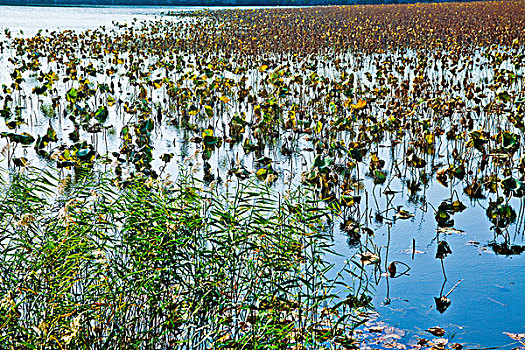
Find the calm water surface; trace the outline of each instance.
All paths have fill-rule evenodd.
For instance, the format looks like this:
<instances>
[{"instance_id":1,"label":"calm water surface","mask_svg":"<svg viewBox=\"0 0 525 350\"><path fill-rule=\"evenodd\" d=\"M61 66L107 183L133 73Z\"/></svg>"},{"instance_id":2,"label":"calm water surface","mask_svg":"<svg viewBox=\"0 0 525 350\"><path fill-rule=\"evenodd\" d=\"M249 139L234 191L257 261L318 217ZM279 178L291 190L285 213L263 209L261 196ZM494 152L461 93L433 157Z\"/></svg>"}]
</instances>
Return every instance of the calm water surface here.
<instances>
[{"instance_id":1,"label":"calm water surface","mask_svg":"<svg viewBox=\"0 0 525 350\"><path fill-rule=\"evenodd\" d=\"M121 23L128 22L132 22L135 17L138 20L151 20L158 19L161 13L169 11L169 8L151 7L146 8L134 7L100 7L96 8L86 7L38 7L26 6L22 7L10 6L0 6L0 28L7 28L12 31L13 35L17 35L21 31L26 35L34 35L40 30L46 31L67 30L74 30L79 31L89 29L95 29L101 26L111 26L113 21Z\"/></svg>"},{"instance_id":2,"label":"calm water surface","mask_svg":"<svg viewBox=\"0 0 525 350\"><path fill-rule=\"evenodd\" d=\"M502 332L525 333L525 255L497 255L489 245L495 238L485 211L488 201L473 202L458 188L458 196L468 209L454 216L455 228L463 231L446 235L453 253L444 259L446 280L439 260L435 258L437 231L432 207L420 211L421 203L407 202L408 194L403 192L403 185L394 181L389 187L400 192L395 195L392 205L401 205L416 216L408 220L398 220L392 227L388 236L388 225L374 222L371 214L370 227L375 230L375 244L381 247L382 259L388 248L388 260L401 262L409 266L410 270L405 275L392 279L374 272L374 267L366 267L369 286L374 292L374 303L384 320L392 325L406 330L405 342L416 336L431 336L423 330L435 326L442 326L447 332L445 336L452 342L465 342L474 347L507 346L511 348L519 346ZM39 31L74 30L78 31L127 22L159 19L166 11L203 9L199 7L162 8L158 7L109 7L87 8L59 7L24 7L0 6L0 30L9 29L15 35L34 35ZM173 145L173 139L184 138L177 130L167 128L155 141L156 150L174 152L179 158L194 152L183 141ZM513 199L511 204L518 215L518 220L510 229L513 244L524 245L523 213L524 207L523 200ZM335 227L335 250L343 256L330 259L339 266L358 249L349 245L345 234ZM365 184L367 191L366 195L374 210L385 209L386 197L383 193L384 187L374 185L368 179ZM426 194L428 201L436 206L450 195L450 190L434 182ZM442 313L437 310L434 298L448 293L459 280L462 280L450 294L451 305ZM6 63L0 60L0 84L7 83ZM216 164L229 164L229 156L223 154L215 159ZM48 124L34 125L38 133L42 133ZM118 136L109 136L109 142L119 143ZM411 253L414 240L417 252L412 259ZM296 171L299 175L303 170L298 162ZM2 122L0 131L7 130ZM59 132L59 124L54 128Z\"/></svg>"}]
</instances>

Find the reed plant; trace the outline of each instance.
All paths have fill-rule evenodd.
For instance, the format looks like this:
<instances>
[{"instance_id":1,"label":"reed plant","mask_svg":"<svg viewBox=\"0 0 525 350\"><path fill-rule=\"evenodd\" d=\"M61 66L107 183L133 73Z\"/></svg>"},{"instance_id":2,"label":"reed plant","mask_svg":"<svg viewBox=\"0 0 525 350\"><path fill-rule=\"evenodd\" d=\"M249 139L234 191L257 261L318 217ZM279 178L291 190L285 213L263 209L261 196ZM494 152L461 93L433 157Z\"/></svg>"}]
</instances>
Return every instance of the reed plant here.
<instances>
[{"instance_id":1,"label":"reed plant","mask_svg":"<svg viewBox=\"0 0 525 350\"><path fill-rule=\"evenodd\" d=\"M353 344L352 329L364 319L356 313L369 306L366 291L356 290L342 278L343 274L329 273L332 268L324 259L330 252L330 234L326 228L332 214L308 189L301 188L279 196L264 183L240 182L216 189L207 187L191 176L183 175L175 182L138 177L120 181L105 173L95 173L75 178L61 178L53 172L24 169L5 177L2 183L1 215L0 310L0 349L254 349L345 348Z\"/></svg>"}]
</instances>

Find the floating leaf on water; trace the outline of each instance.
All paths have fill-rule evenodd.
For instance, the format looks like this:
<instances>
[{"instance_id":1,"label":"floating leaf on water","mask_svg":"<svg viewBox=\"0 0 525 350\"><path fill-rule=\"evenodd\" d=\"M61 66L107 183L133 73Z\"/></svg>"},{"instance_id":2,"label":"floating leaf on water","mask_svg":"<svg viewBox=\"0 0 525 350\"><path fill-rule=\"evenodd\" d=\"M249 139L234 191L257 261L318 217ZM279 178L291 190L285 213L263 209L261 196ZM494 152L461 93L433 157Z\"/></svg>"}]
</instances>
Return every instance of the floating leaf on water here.
<instances>
[{"instance_id":1,"label":"floating leaf on water","mask_svg":"<svg viewBox=\"0 0 525 350\"><path fill-rule=\"evenodd\" d=\"M390 195L394 195L398 193L399 193L399 191L389 190L384 190L383 193L388 196Z\"/></svg>"},{"instance_id":2,"label":"floating leaf on water","mask_svg":"<svg viewBox=\"0 0 525 350\"><path fill-rule=\"evenodd\" d=\"M375 169L373 175L374 173L374 184L383 184L386 180L386 173L383 171Z\"/></svg>"},{"instance_id":3,"label":"floating leaf on water","mask_svg":"<svg viewBox=\"0 0 525 350\"><path fill-rule=\"evenodd\" d=\"M452 174L452 175L460 180L461 180L464 178L465 174L465 169L463 165L460 165L456 166L451 166L450 169L450 174Z\"/></svg>"},{"instance_id":4,"label":"floating leaf on water","mask_svg":"<svg viewBox=\"0 0 525 350\"><path fill-rule=\"evenodd\" d=\"M407 219L413 218L415 215L403 209L400 209L395 215L397 218L406 220Z\"/></svg>"},{"instance_id":5,"label":"floating leaf on water","mask_svg":"<svg viewBox=\"0 0 525 350\"><path fill-rule=\"evenodd\" d=\"M440 184L441 184L446 187L448 187L448 174L447 176L449 169L447 168L441 168L443 169L439 169L436 173L436 178Z\"/></svg>"},{"instance_id":6,"label":"floating leaf on water","mask_svg":"<svg viewBox=\"0 0 525 350\"><path fill-rule=\"evenodd\" d=\"M187 108L188 110L188 114L191 115L198 115L196 114L200 111L199 110L194 104L190 104Z\"/></svg>"},{"instance_id":7,"label":"floating leaf on water","mask_svg":"<svg viewBox=\"0 0 525 350\"><path fill-rule=\"evenodd\" d=\"M72 132L68 134L69 139L73 142L78 142L80 138L79 131L79 129L78 128L74 128L76 129Z\"/></svg>"},{"instance_id":8,"label":"floating leaf on water","mask_svg":"<svg viewBox=\"0 0 525 350\"><path fill-rule=\"evenodd\" d=\"M363 155L361 151L361 149L357 148L351 148L349 151L349 153L352 159L354 159L358 162L362 161L363 159ZM377 169L380 169L380 167L377 167Z\"/></svg>"},{"instance_id":9,"label":"floating leaf on water","mask_svg":"<svg viewBox=\"0 0 525 350\"><path fill-rule=\"evenodd\" d=\"M254 160L254 162L264 165L267 165L271 163L272 161L272 159L266 156L263 156L259 158Z\"/></svg>"},{"instance_id":10,"label":"floating leaf on water","mask_svg":"<svg viewBox=\"0 0 525 350\"><path fill-rule=\"evenodd\" d=\"M113 96L108 96L107 99L107 103L109 107L111 107L116 103L115 98L111 97Z\"/></svg>"},{"instance_id":11,"label":"floating leaf on water","mask_svg":"<svg viewBox=\"0 0 525 350\"><path fill-rule=\"evenodd\" d=\"M466 209L466 207L461 201L457 200L452 203L452 208L455 213L462 212Z\"/></svg>"},{"instance_id":12,"label":"floating leaf on water","mask_svg":"<svg viewBox=\"0 0 525 350\"><path fill-rule=\"evenodd\" d=\"M401 253L408 254L426 254L426 252L415 249L417 250L412 249L414 248L408 248L410 249L406 249L399 252Z\"/></svg>"},{"instance_id":13,"label":"floating leaf on water","mask_svg":"<svg viewBox=\"0 0 525 350\"><path fill-rule=\"evenodd\" d=\"M6 121L5 123L8 128L10 129L14 129L23 124L27 124L25 122L21 120L16 120L16 119L14 120Z\"/></svg>"},{"instance_id":14,"label":"floating leaf on water","mask_svg":"<svg viewBox=\"0 0 525 350\"><path fill-rule=\"evenodd\" d=\"M214 131L210 129L206 129L202 134L204 144L207 146L213 146L219 142L219 138L214 136L213 132Z\"/></svg>"},{"instance_id":15,"label":"floating leaf on water","mask_svg":"<svg viewBox=\"0 0 525 350\"><path fill-rule=\"evenodd\" d=\"M423 159L419 157L414 153L411 154L411 155L407 157L407 165L416 168L423 168L426 166L427 162Z\"/></svg>"},{"instance_id":16,"label":"floating leaf on water","mask_svg":"<svg viewBox=\"0 0 525 350\"><path fill-rule=\"evenodd\" d=\"M354 204L359 204L361 200L361 196L356 196L348 194L344 194L343 192L343 194L341 197L341 204L345 205L350 207L356 205Z\"/></svg>"},{"instance_id":17,"label":"floating leaf on water","mask_svg":"<svg viewBox=\"0 0 525 350\"><path fill-rule=\"evenodd\" d=\"M516 213L512 207L508 204L504 203L504 198L500 196L496 202L490 202L486 210L486 214L489 219L495 226L500 228L504 228L515 222L517 217Z\"/></svg>"},{"instance_id":18,"label":"floating leaf on water","mask_svg":"<svg viewBox=\"0 0 525 350\"><path fill-rule=\"evenodd\" d=\"M264 180L266 177L268 173L268 170L265 168L259 168L261 169L257 170L256 175L260 180Z\"/></svg>"},{"instance_id":19,"label":"floating leaf on water","mask_svg":"<svg viewBox=\"0 0 525 350\"><path fill-rule=\"evenodd\" d=\"M246 138L243 144L243 148L246 153L248 153L255 150L259 148L259 145L252 142L251 139L247 138Z\"/></svg>"},{"instance_id":20,"label":"floating leaf on water","mask_svg":"<svg viewBox=\"0 0 525 350\"><path fill-rule=\"evenodd\" d=\"M208 118L212 118L214 114L213 112L213 108L211 106L207 105L205 105L204 108L205 112L208 117Z\"/></svg>"},{"instance_id":21,"label":"floating leaf on water","mask_svg":"<svg viewBox=\"0 0 525 350\"><path fill-rule=\"evenodd\" d=\"M442 349L446 348L445 347L448 343L448 339L444 338L436 338L438 339L433 339L432 342L434 346L433 348Z\"/></svg>"},{"instance_id":22,"label":"floating leaf on water","mask_svg":"<svg viewBox=\"0 0 525 350\"><path fill-rule=\"evenodd\" d=\"M366 331L374 333L379 333L383 332L383 331L385 327L381 326L372 326L374 327L369 327L364 330L368 330Z\"/></svg>"},{"instance_id":23,"label":"floating leaf on water","mask_svg":"<svg viewBox=\"0 0 525 350\"><path fill-rule=\"evenodd\" d=\"M15 166L21 167L25 167L28 163L28 159L24 157L16 157L12 159Z\"/></svg>"},{"instance_id":24,"label":"floating leaf on water","mask_svg":"<svg viewBox=\"0 0 525 350\"><path fill-rule=\"evenodd\" d=\"M379 170L383 168L386 162L378 157L377 153L372 153L370 156L370 161L369 168L371 172L375 169L377 169ZM353 158L356 158L354 154L351 155L355 157Z\"/></svg>"},{"instance_id":25,"label":"floating leaf on water","mask_svg":"<svg viewBox=\"0 0 525 350\"><path fill-rule=\"evenodd\" d=\"M267 180L267 177L271 175L277 175L273 168L272 168L271 164L269 164L257 170L256 175L258 179L262 181ZM272 182L277 178L273 177L272 177Z\"/></svg>"},{"instance_id":26,"label":"floating leaf on water","mask_svg":"<svg viewBox=\"0 0 525 350\"><path fill-rule=\"evenodd\" d=\"M0 136L8 138L11 142L19 143L26 146L29 145L35 141L35 138L31 135L25 132L23 132L20 134L2 132L1 134L0 132Z\"/></svg>"},{"instance_id":27,"label":"floating leaf on water","mask_svg":"<svg viewBox=\"0 0 525 350\"><path fill-rule=\"evenodd\" d=\"M406 185L408 190L410 191L412 195L413 195L420 191L421 189L421 182L419 181L411 180L409 181L408 181Z\"/></svg>"},{"instance_id":28,"label":"floating leaf on water","mask_svg":"<svg viewBox=\"0 0 525 350\"><path fill-rule=\"evenodd\" d=\"M96 153L93 148L89 147L85 148L82 148L78 150L74 153L75 156L79 161L84 162L91 163L94 159L96 155Z\"/></svg>"},{"instance_id":29,"label":"floating leaf on water","mask_svg":"<svg viewBox=\"0 0 525 350\"><path fill-rule=\"evenodd\" d=\"M466 186L463 191L466 194L471 198L474 199L479 199L484 198L482 190L482 184L480 183L475 179L472 183Z\"/></svg>"},{"instance_id":30,"label":"floating leaf on water","mask_svg":"<svg viewBox=\"0 0 525 350\"><path fill-rule=\"evenodd\" d=\"M317 121L317 122L314 129L317 134L320 134L323 128L323 123L321 121Z\"/></svg>"},{"instance_id":31,"label":"floating leaf on water","mask_svg":"<svg viewBox=\"0 0 525 350\"><path fill-rule=\"evenodd\" d=\"M442 337L445 333L445 330L443 328L439 327L430 327L430 328L426 330L428 332L436 336Z\"/></svg>"},{"instance_id":32,"label":"floating leaf on water","mask_svg":"<svg viewBox=\"0 0 525 350\"><path fill-rule=\"evenodd\" d=\"M277 180L278 178L279 177L275 174L270 174L266 177L265 181L267 184L271 184Z\"/></svg>"},{"instance_id":33,"label":"floating leaf on water","mask_svg":"<svg viewBox=\"0 0 525 350\"><path fill-rule=\"evenodd\" d=\"M339 224L341 229L341 230L345 232L348 236L348 244L352 246L359 244L361 237L361 233L365 233L370 236L373 235L373 231L367 227L362 226L350 218Z\"/></svg>"},{"instance_id":34,"label":"floating leaf on water","mask_svg":"<svg viewBox=\"0 0 525 350\"><path fill-rule=\"evenodd\" d=\"M503 101L508 102L510 101L511 97L509 93L501 88L496 92L496 94L497 98Z\"/></svg>"},{"instance_id":35,"label":"floating leaf on water","mask_svg":"<svg viewBox=\"0 0 525 350\"><path fill-rule=\"evenodd\" d=\"M503 148L503 150L508 152L510 153L514 153L519 147L520 142L519 139L519 135L515 133L507 131L503 131L498 138L500 137Z\"/></svg>"},{"instance_id":36,"label":"floating leaf on water","mask_svg":"<svg viewBox=\"0 0 525 350\"><path fill-rule=\"evenodd\" d=\"M517 245L512 245L505 242L500 244L501 243L492 242L494 243L489 243L488 246L498 255L503 255L508 256L515 255L519 255L525 251L525 246Z\"/></svg>"},{"instance_id":37,"label":"floating leaf on water","mask_svg":"<svg viewBox=\"0 0 525 350\"><path fill-rule=\"evenodd\" d=\"M454 224L454 220L452 220L449 214L446 210L438 210L435 214L435 218L437 222L440 227L448 227L453 225Z\"/></svg>"},{"instance_id":38,"label":"floating leaf on water","mask_svg":"<svg viewBox=\"0 0 525 350\"><path fill-rule=\"evenodd\" d=\"M166 163L170 162L174 155L173 153L166 153L162 155L161 155L160 159L164 162Z\"/></svg>"},{"instance_id":39,"label":"floating leaf on water","mask_svg":"<svg viewBox=\"0 0 525 350\"><path fill-rule=\"evenodd\" d=\"M503 334L507 335L509 337L514 340L519 340L517 341L525 340L525 333L517 333L503 332Z\"/></svg>"},{"instance_id":40,"label":"floating leaf on water","mask_svg":"<svg viewBox=\"0 0 525 350\"><path fill-rule=\"evenodd\" d=\"M148 118L140 124L140 132L144 134L151 132L154 128L154 123L152 119L150 118Z\"/></svg>"},{"instance_id":41,"label":"floating leaf on water","mask_svg":"<svg viewBox=\"0 0 525 350\"><path fill-rule=\"evenodd\" d=\"M57 137L56 132L50 125L48 128L45 136L47 136L48 141L52 141L55 142L57 141Z\"/></svg>"},{"instance_id":42,"label":"floating leaf on water","mask_svg":"<svg viewBox=\"0 0 525 350\"><path fill-rule=\"evenodd\" d=\"M365 265L370 264L376 264L380 262L380 260L379 256L371 252L367 252L369 251L358 254L359 257L361 262Z\"/></svg>"},{"instance_id":43,"label":"floating leaf on water","mask_svg":"<svg viewBox=\"0 0 525 350\"><path fill-rule=\"evenodd\" d=\"M94 114L95 119L99 121L100 123L104 123L107 120L108 116L108 110L106 106L100 106L96 112Z\"/></svg>"},{"instance_id":44,"label":"floating leaf on water","mask_svg":"<svg viewBox=\"0 0 525 350\"><path fill-rule=\"evenodd\" d=\"M358 110L364 108L367 104L366 100L362 99L359 99L357 103L354 105L352 105L352 107L353 109Z\"/></svg>"},{"instance_id":45,"label":"floating leaf on water","mask_svg":"<svg viewBox=\"0 0 525 350\"><path fill-rule=\"evenodd\" d=\"M512 177L507 177L501 181L501 186L502 188L507 190L516 192L524 189L525 187L522 182Z\"/></svg>"},{"instance_id":46,"label":"floating leaf on water","mask_svg":"<svg viewBox=\"0 0 525 350\"><path fill-rule=\"evenodd\" d=\"M242 167L240 167L236 168L230 169L228 173L231 175L232 174L233 174L238 178L242 180L248 178L250 174L250 173L246 168Z\"/></svg>"},{"instance_id":47,"label":"floating leaf on water","mask_svg":"<svg viewBox=\"0 0 525 350\"><path fill-rule=\"evenodd\" d=\"M326 172L329 170L329 166L331 166L332 165L334 161L333 158L327 157L325 157L321 155L317 155L314 160L314 166L318 167L321 172Z\"/></svg>"},{"instance_id":48,"label":"floating leaf on water","mask_svg":"<svg viewBox=\"0 0 525 350\"><path fill-rule=\"evenodd\" d=\"M455 234L464 234L466 233L462 230L460 230L450 227L441 227L436 230L438 231L436 232L450 235Z\"/></svg>"},{"instance_id":49,"label":"floating leaf on water","mask_svg":"<svg viewBox=\"0 0 525 350\"><path fill-rule=\"evenodd\" d=\"M76 88L72 88L67 92L66 96L66 100L71 103L73 104L76 103L78 94L77 95L77 90Z\"/></svg>"},{"instance_id":50,"label":"floating leaf on water","mask_svg":"<svg viewBox=\"0 0 525 350\"><path fill-rule=\"evenodd\" d=\"M71 161L58 161L56 165L59 169L63 168L67 168L74 167L75 166L75 162Z\"/></svg>"},{"instance_id":51,"label":"floating leaf on water","mask_svg":"<svg viewBox=\"0 0 525 350\"><path fill-rule=\"evenodd\" d=\"M487 142L488 144L487 133L481 130L477 130L479 131L473 131L469 133L469 137L470 139L466 142L467 147L473 147L477 149L479 151L483 153L486 153L484 147L484 146Z\"/></svg>"}]
</instances>

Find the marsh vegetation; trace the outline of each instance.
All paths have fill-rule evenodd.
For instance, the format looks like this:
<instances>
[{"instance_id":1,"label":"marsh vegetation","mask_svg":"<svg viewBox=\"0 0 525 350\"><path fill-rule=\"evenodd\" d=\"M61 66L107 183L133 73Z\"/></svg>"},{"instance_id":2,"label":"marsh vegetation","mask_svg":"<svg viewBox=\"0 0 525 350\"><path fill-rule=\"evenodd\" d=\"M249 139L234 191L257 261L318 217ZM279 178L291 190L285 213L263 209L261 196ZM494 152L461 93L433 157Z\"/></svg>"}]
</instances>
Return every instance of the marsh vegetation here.
<instances>
[{"instance_id":1,"label":"marsh vegetation","mask_svg":"<svg viewBox=\"0 0 525 350\"><path fill-rule=\"evenodd\" d=\"M409 277L413 263L394 254L390 246L397 228L425 224L425 234L401 237L412 261L423 252L432 256L425 264L437 267L441 289L432 299L433 309L443 315L451 306L452 295L463 286L456 279L447 287L447 263L460 235L483 251L510 258L523 268L525 157L523 147L525 96L523 89L525 12L522 1L203 11L170 16L163 20L116 23L93 30L48 32L27 36L5 29L0 43L1 117L0 147L5 171L2 177L1 302L0 338L7 349L89 348L348 348L357 345L355 328L366 321L375 287L386 282L385 306L392 302L389 283ZM480 243L471 231L485 221L490 239ZM523 304L508 325L522 321ZM446 347L448 342L423 343L415 346ZM523 329L503 329L516 338ZM343 234L345 250L335 244ZM429 242L422 252L420 240Z\"/></svg>"}]
</instances>

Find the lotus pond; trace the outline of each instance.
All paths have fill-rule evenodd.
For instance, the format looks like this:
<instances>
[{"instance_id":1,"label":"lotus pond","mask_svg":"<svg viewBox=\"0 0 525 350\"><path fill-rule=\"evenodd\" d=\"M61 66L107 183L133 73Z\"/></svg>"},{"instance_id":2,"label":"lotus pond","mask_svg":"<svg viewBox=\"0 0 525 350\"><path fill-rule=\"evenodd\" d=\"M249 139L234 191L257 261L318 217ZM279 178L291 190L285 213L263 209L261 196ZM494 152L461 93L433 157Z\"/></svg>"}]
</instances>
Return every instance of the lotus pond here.
<instances>
[{"instance_id":1,"label":"lotus pond","mask_svg":"<svg viewBox=\"0 0 525 350\"><path fill-rule=\"evenodd\" d=\"M0 159L2 192L0 202L0 349L338 348L517 348L525 346L524 266L525 159L524 146L525 1L461 3L233 9L94 8L90 9L0 7L0 49ZM381 316L372 324L373 310Z\"/></svg>"}]
</instances>

